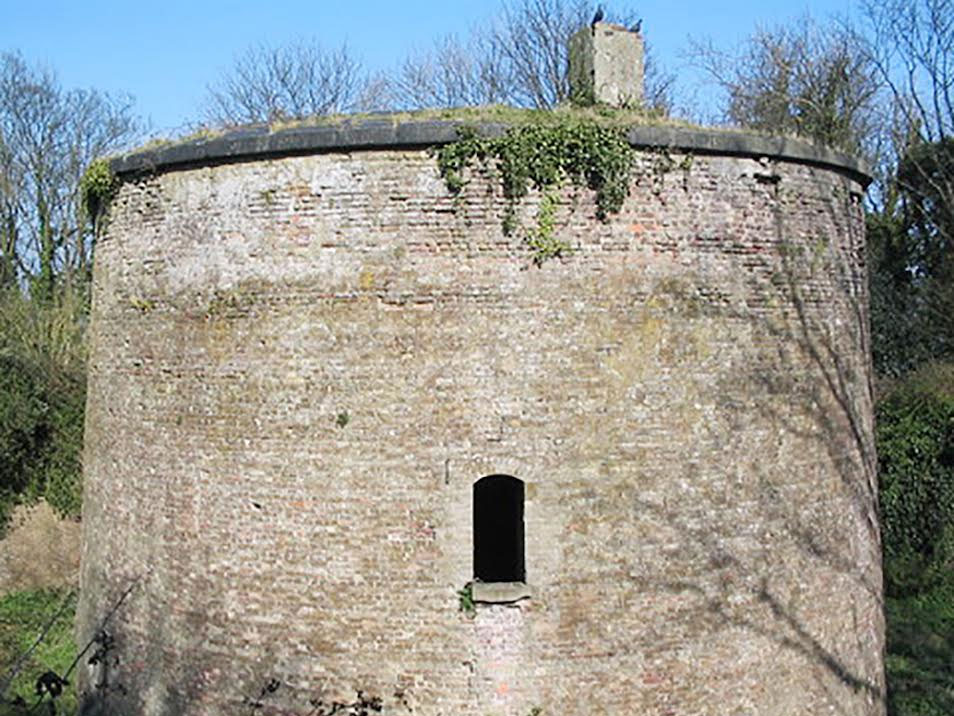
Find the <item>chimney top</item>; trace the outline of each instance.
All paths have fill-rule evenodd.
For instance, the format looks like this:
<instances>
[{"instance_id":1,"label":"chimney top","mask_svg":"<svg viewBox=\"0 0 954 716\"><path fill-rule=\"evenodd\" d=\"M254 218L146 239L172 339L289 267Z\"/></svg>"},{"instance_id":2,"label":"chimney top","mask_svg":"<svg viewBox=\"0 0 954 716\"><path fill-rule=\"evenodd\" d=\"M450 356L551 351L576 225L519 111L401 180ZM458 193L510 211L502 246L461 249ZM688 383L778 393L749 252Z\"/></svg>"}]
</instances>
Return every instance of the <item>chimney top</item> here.
<instances>
[{"instance_id":1,"label":"chimney top","mask_svg":"<svg viewBox=\"0 0 954 716\"><path fill-rule=\"evenodd\" d=\"M580 29L571 37L569 49L569 71L572 101L582 104L605 104L616 107L629 107L642 104L644 96L643 84L644 78L643 41L639 23L631 30L617 24L599 21Z\"/></svg>"}]
</instances>

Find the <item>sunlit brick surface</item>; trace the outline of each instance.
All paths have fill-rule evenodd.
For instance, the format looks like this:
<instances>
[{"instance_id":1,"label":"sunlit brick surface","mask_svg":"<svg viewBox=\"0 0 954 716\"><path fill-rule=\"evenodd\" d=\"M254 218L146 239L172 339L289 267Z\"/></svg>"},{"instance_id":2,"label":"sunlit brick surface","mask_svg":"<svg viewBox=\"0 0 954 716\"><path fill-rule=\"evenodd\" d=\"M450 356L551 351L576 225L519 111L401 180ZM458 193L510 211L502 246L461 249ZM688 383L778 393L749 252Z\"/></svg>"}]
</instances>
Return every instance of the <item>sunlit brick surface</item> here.
<instances>
[{"instance_id":1,"label":"sunlit brick surface","mask_svg":"<svg viewBox=\"0 0 954 716\"><path fill-rule=\"evenodd\" d=\"M525 230L506 237L501 230L504 204L492 176L475 171L460 198L449 195L427 151L386 149L243 161L154 173L124 182L96 256L86 444L82 591L78 635L85 644L131 579L141 582L109 622L118 661L108 666L108 714L240 714L271 676L282 684L257 713L308 713L310 697L353 699L356 688L383 698L387 714L524 716L537 706L546 714L770 715L883 713L881 577L874 499L861 186L836 170L754 158L674 154L668 169L647 149L623 211L601 224L587 190L563 192L557 233L574 248L568 256L535 266L522 237L535 224L536 194L520 210ZM526 570L531 599L461 613L457 593L472 577L471 497L473 481L490 474L509 474L526 482ZM82 680L88 690L103 672L89 669Z\"/></svg>"}]
</instances>

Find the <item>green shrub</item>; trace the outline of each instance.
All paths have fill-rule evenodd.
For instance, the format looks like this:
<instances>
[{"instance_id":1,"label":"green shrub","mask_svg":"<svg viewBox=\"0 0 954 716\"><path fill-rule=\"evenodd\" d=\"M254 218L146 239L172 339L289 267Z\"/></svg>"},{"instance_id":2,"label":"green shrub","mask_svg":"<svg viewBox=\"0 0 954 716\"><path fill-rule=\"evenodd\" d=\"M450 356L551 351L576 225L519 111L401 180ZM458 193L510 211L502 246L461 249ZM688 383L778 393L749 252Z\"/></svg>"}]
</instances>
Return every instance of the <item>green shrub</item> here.
<instances>
[{"instance_id":1,"label":"green shrub","mask_svg":"<svg viewBox=\"0 0 954 716\"><path fill-rule=\"evenodd\" d=\"M36 699L35 686L37 677L48 670L63 675L71 664L76 654L76 648L73 637L73 624L75 612L75 592L71 590L46 589L17 592L0 598L0 669L0 684L6 684L10 669L25 652L31 647L47 625L59 613L43 640L23 663L19 673L3 694L5 701L9 702L19 697L32 707ZM72 689L68 688L57 701L57 714L76 713L76 699ZM0 705L0 715L20 713L25 711ZM47 713L44 708L33 713Z\"/></svg>"},{"instance_id":2,"label":"green shrub","mask_svg":"<svg viewBox=\"0 0 954 716\"><path fill-rule=\"evenodd\" d=\"M933 588L939 578L954 569L954 396L946 382L954 373L949 366L932 366L897 387L878 404L876 412L876 436L880 465L880 512L884 550L886 591L889 596L904 596Z\"/></svg>"},{"instance_id":3,"label":"green shrub","mask_svg":"<svg viewBox=\"0 0 954 716\"><path fill-rule=\"evenodd\" d=\"M37 484L38 490L54 510L62 516L76 517L80 515L82 492L82 469L81 460L83 440L85 405L85 391L82 386L74 386L73 390L60 396L54 404L51 416L51 438L42 467L42 485Z\"/></svg>"},{"instance_id":4,"label":"green shrub","mask_svg":"<svg viewBox=\"0 0 954 716\"><path fill-rule=\"evenodd\" d=\"M80 458L82 447L85 400L85 300L82 294L63 292L52 305L32 300L18 291L0 292L0 530L4 524L12 506L19 501L29 502L43 496L62 516L77 516L80 510L81 476Z\"/></svg>"},{"instance_id":5,"label":"green shrub","mask_svg":"<svg viewBox=\"0 0 954 716\"><path fill-rule=\"evenodd\" d=\"M5 520L14 504L19 501L33 501L43 496L57 512L64 516L79 516L81 487L81 457L85 392L82 384L53 386L20 361L0 355L0 516Z\"/></svg>"},{"instance_id":6,"label":"green shrub","mask_svg":"<svg viewBox=\"0 0 954 716\"><path fill-rule=\"evenodd\" d=\"M937 716L954 713L954 674L949 666L954 662L954 365L937 364L924 368L891 391L877 406L876 437L880 463L880 503L886 596L888 712L891 716Z\"/></svg>"},{"instance_id":7,"label":"green shrub","mask_svg":"<svg viewBox=\"0 0 954 716\"><path fill-rule=\"evenodd\" d=\"M948 716L954 712L954 672L950 669L954 654L954 579L948 576L943 578L930 590L911 596L886 599L887 645L886 667L888 683L888 713L892 716Z\"/></svg>"},{"instance_id":8,"label":"green shrub","mask_svg":"<svg viewBox=\"0 0 954 716\"><path fill-rule=\"evenodd\" d=\"M49 438L48 426L49 407L45 400L43 388L32 374L21 362L8 357L0 356L0 516L5 520L16 500L30 488L35 459L43 450Z\"/></svg>"}]
</instances>

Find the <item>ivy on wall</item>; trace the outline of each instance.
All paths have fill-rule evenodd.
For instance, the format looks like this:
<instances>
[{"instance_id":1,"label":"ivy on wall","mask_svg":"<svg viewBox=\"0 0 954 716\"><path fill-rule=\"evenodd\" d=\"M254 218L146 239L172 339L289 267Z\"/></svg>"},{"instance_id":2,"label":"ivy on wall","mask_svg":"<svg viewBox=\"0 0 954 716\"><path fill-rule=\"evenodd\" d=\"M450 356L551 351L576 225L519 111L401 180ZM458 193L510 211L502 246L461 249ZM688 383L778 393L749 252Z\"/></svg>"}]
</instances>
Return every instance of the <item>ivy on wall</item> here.
<instances>
[{"instance_id":1,"label":"ivy on wall","mask_svg":"<svg viewBox=\"0 0 954 716\"><path fill-rule=\"evenodd\" d=\"M618 212L628 194L635 156L623 128L603 126L587 120L568 120L553 124L526 124L511 127L500 137L481 137L474 126L459 127L457 141L445 145L437 153L438 168L450 192L458 196L466 185L464 171L475 162L486 163L493 160L507 204L503 225L504 234L511 235L519 228L516 216L517 206L532 188L544 192L538 216L538 226L525 237L536 264L568 252L569 246L555 237L555 190L568 181L577 187L586 187L594 192L598 218L605 221L610 214Z\"/></svg>"}]
</instances>

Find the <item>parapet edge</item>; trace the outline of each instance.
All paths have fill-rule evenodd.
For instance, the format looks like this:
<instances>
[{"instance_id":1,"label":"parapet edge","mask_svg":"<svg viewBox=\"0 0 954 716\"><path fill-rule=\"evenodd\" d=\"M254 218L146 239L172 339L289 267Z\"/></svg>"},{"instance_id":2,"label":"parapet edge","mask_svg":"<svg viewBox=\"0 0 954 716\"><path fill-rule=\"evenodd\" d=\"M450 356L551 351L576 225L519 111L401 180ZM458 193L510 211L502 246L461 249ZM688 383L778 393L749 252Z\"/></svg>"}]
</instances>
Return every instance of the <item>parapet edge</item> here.
<instances>
[{"instance_id":1,"label":"parapet edge","mask_svg":"<svg viewBox=\"0 0 954 716\"><path fill-rule=\"evenodd\" d=\"M458 137L458 127L473 127L483 136L498 136L508 129L508 124L496 122L471 122L455 120L397 121L387 118L376 119L346 120L328 124L294 126L275 130L267 125L249 125L214 136L183 140L156 147L137 150L111 159L110 166L120 176L231 161L246 161L273 156L395 148L417 148L437 146L452 142ZM648 149L666 149L697 154L740 156L808 164L830 168L845 173L866 187L872 180L871 172L864 162L852 156L790 137L774 136L739 130L652 125L639 125L628 128L628 139L633 147Z\"/></svg>"}]
</instances>

